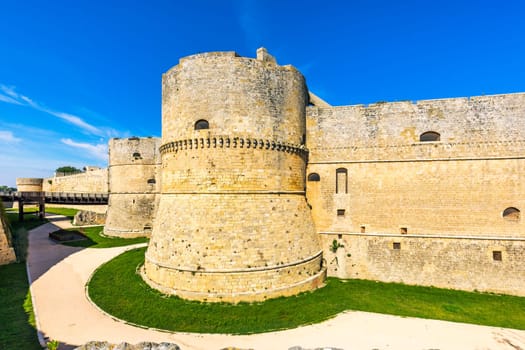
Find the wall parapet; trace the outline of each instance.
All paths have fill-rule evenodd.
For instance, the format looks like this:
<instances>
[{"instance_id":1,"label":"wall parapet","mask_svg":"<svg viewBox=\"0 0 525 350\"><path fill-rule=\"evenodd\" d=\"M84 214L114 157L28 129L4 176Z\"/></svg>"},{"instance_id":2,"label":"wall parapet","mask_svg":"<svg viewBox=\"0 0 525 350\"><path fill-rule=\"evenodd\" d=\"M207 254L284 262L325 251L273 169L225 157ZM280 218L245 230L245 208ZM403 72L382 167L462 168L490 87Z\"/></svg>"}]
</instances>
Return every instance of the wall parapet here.
<instances>
[{"instance_id":1,"label":"wall parapet","mask_svg":"<svg viewBox=\"0 0 525 350\"><path fill-rule=\"evenodd\" d=\"M244 137L233 136L212 136L205 138L194 138L174 141L163 144L160 149L161 154L172 152L176 152L184 150L218 148L245 148L273 150L282 152L299 154L301 156L305 156L309 153L304 145L296 145L285 142Z\"/></svg>"}]
</instances>

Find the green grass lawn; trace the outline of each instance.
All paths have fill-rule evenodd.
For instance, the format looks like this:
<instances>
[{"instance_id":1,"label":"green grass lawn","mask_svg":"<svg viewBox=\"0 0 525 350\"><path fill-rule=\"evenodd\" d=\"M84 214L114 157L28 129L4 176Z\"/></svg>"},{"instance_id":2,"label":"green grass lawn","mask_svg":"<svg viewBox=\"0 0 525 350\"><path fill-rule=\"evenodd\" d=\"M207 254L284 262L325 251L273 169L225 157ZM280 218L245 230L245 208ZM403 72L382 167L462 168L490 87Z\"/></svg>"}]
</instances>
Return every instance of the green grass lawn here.
<instances>
[{"instance_id":1,"label":"green grass lawn","mask_svg":"<svg viewBox=\"0 0 525 350\"><path fill-rule=\"evenodd\" d=\"M27 254L28 242L28 231L43 224L47 222L47 220L38 218L36 215L25 215L24 221L18 221L18 211L12 210L6 210L5 213L11 231L12 243L14 249L19 262L24 262L26 258Z\"/></svg>"},{"instance_id":2,"label":"green grass lawn","mask_svg":"<svg viewBox=\"0 0 525 350\"><path fill-rule=\"evenodd\" d=\"M145 248L127 252L110 261L99 268L89 283L89 294L92 300L105 311L119 318L138 324L172 331L214 333L249 334L291 328L326 320L346 310L356 310L396 315L435 319L520 329L525 329L525 298L513 296L466 292L428 287L421 287L361 280L343 280L329 278L325 287L314 292L304 293L294 297L273 299L262 303L247 304L203 303L186 301L176 297L163 295L147 286L136 272L136 268L143 263Z\"/></svg>"},{"instance_id":3,"label":"green grass lawn","mask_svg":"<svg viewBox=\"0 0 525 350\"><path fill-rule=\"evenodd\" d=\"M26 215L23 222L18 222L18 209L6 209L5 213L12 232L13 243L18 259L21 263L0 266L0 349L22 349L26 350L41 349L37 337L33 311L24 261L26 257L28 244L28 231L47 222L33 215ZM89 237L89 241L82 241L83 246L99 248L118 246L148 241L144 238L134 239L107 238L99 235L103 226L88 228L79 228ZM77 210L65 208L51 208L45 211L66 216L72 219ZM36 208L27 207L27 211L36 211Z\"/></svg>"},{"instance_id":4,"label":"green grass lawn","mask_svg":"<svg viewBox=\"0 0 525 350\"><path fill-rule=\"evenodd\" d=\"M26 349L30 350L35 349L42 349L38 342L27 278L25 264L21 263L0 266L0 349Z\"/></svg>"},{"instance_id":5,"label":"green grass lawn","mask_svg":"<svg viewBox=\"0 0 525 350\"><path fill-rule=\"evenodd\" d=\"M78 209L64 208L46 207L46 213L48 213L66 216L67 217L72 221L75 215L79 210Z\"/></svg>"},{"instance_id":6,"label":"green grass lawn","mask_svg":"<svg viewBox=\"0 0 525 350\"><path fill-rule=\"evenodd\" d=\"M109 237L103 235L103 226L97 226L93 227L81 227L69 229L66 231L78 231L84 235L89 239L80 241L66 242L61 243L69 246L81 247L100 248L106 248L122 246L140 243L144 243L148 241L148 239L144 237L134 238L127 238Z\"/></svg>"}]
</instances>

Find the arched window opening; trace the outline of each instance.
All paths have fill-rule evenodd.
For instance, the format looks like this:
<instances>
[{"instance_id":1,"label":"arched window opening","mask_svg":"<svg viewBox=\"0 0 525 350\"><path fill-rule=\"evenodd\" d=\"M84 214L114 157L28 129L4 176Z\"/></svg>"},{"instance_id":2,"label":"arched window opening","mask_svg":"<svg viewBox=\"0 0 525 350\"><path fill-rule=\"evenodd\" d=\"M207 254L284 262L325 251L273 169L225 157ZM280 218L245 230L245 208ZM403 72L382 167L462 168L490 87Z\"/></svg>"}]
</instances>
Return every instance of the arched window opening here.
<instances>
[{"instance_id":1,"label":"arched window opening","mask_svg":"<svg viewBox=\"0 0 525 350\"><path fill-rule=\"evenodd\" d=\"M195 130L198 130L209 129L209 125L208 121L201 119L202 120L198 120L195 124Z\"/></svg>"},{"instance_id":2,"label":"arched window opening","mask_svg":"<svg viewBox=\"0 0 525 350\"><path fill-rule=\"evenodd\" d=\"M141 154L138 152L134 152L132 156L133 156L134 159L141 159Z\"/></svg>"},{"instance_id":3,"label":"arched window opening","mask_svg":"<svg viewBox=\"0 0 525 350\"><path fill-rule=\"evenodd\" d=\"M347 169L345 168L339 168L337 169L336 170L336 193L348 193L347 184Z\"/></svg>"},{"instance_id":4,"label":"arched window opening","mask_svg":"<svg viewBox=\"0 0 525 350\"><path fill-rule=\"evenodd\" d=\"M440 141L440 134L436 132L432 131L427 131L429 132L422 133L420 136L420 142L427 142Z\"/></svg>"},{"instance_id":5,"label":"arched window opening","mask_svg":"<svg viewBox=\"0 0 525 350\"><path fill-rule=\"evenodd\" d=\"M514 207L509 207L504 210L502 214L503 218L510 221L519 221L520 219L520 210Z\"/></svg>"},{"instance_id":6,"label":"arched window opening","mask_svg":"<svg viewBox=\"0 0 525 350\"><path fill-rule=\"evenodd\" d=\"M310 173L307 178L308 181L320 181L320 177L318 173Z\"/></svg>"}]
</instances>

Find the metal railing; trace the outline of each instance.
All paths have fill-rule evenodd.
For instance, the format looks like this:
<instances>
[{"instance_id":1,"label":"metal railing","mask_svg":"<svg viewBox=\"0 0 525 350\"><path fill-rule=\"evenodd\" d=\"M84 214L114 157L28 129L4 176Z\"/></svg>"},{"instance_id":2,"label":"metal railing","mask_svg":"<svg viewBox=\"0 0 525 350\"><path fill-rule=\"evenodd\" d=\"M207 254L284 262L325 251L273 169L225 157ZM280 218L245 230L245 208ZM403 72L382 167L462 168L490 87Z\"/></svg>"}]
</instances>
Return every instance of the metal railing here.
<instances>
[{"instance_id":1,"label":"metal railing","mask_svg":"<svg viewBox=\"0 0 525 350\"><path fill-rule=\"evenodd\" d=\"M57 203L80 204L108 204L108 193L79 193L57 192L18 192L6 193L0 192L0 197L2 201L12 201L12 202L21 200L26 201L34 201L43 197L45 202L46 203Z\"/></svg>"}]
</instances>

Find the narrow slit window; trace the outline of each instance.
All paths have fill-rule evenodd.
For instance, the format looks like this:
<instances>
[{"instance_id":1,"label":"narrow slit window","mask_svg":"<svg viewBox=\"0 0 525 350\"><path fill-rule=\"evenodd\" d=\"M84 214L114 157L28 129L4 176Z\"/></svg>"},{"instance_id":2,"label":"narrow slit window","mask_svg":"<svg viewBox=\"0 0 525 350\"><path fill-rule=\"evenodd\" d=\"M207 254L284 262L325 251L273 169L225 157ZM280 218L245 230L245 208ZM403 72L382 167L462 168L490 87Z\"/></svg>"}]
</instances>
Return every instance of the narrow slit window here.
<instances>
[{"instance_id":1,"label":"narrow slit window","mask_svg":"<svg viewBox=\"0 0 525 350\"><path fill-rule=\"evenodd\" d=\"M149 184L155 184L156 182L156 180L152 178L153 179L148 179L147 182Z\"/></svg>"},{"instance_id":2,"label":"narrow slit window","mask_svg":"<svg viewBox=\"0 0 525 350\"><path fill-rule=\"evenodd\" d=\"M202 120L198 120L195 124L195 130L198 130L209 129L209 124L207 120L200 119Z\"/></svg>"},{"instance_id":3,"label":"narrow slit window","mask_svg":"<svg viewBox=\"0 0 525 350\"><path fill-rule=\"evenodd\" d=\"M432 131L427 131L429 132L425 132L420 135L420 142L431 142L440 141L440 134L436 132Z\"/></svg>"},{"instance_id":4,"label":"narrow slit window","mask_svg":"<svg viewBox=\"0 0 525 350\"><path fill-rule=\"evenodd\" d=\"M346 168L340 168L336 169L336 193L348 193L347 184L347 173L348 173Z\"/></svg>"}]
</instances>

